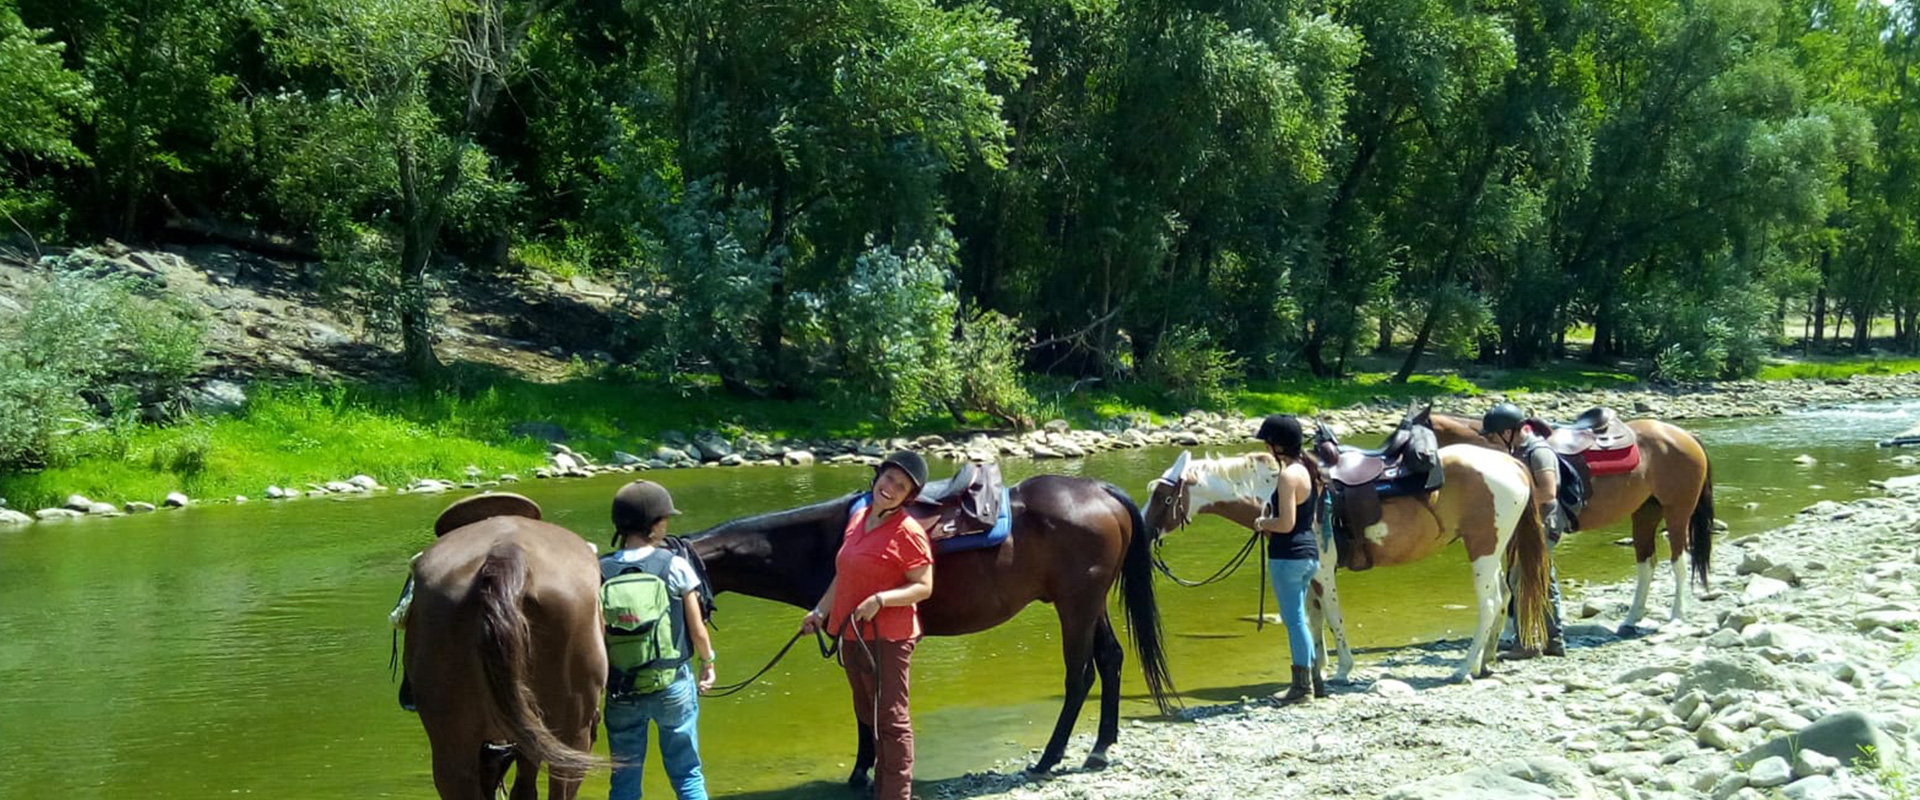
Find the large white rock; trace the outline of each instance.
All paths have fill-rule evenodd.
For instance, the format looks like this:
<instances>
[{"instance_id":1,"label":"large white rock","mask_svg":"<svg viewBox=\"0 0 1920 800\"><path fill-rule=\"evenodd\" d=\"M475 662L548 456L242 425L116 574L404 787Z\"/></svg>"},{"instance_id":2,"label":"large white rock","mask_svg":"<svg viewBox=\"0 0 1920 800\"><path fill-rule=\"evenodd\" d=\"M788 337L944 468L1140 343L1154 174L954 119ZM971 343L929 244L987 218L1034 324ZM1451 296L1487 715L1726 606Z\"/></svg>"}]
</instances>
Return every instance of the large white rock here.
<instances>
[{"instance_id":1,"label":"large white rock","mask_svg":"<svg viewBox=\"0 0 1920 800\"><path fill-rule=\"evenodd\" d=\"M1755 602L1773 597L1785 592L1791 587L1784 581L1762 575L1755 575L1749 581L1743 592L1743 602Z\"/></svg>"},{"instance_id":2,"label":"large white rock","mask_svg":"<svg viewBox=\"0 0 1920 800\"><path fill-rule=\"evenodd\" d=\"M1759 760L1748 772L1748 785L1757 788L1766 788L1785 785L1792 779L1792 769L1787 759L1779 756L1772 756Z\"/></svg>"},{"instance_id":3,"label":"large white rock","mask_svg":"<svg viewBox=\"0 0 1920 800\"><path fill-rule=\"evenodd\" d=\"M162 503L163 507L174 508L182 508L188 506L191 501L185 494L178 492L173 492L166 495Z\"/></svg>"},{"instance_id":4,"label":"large white rock","mask_svg":"<svg viewBox=\"0 0 1920 800\"><path fill-rule=\"evenodd\" d=\"M1569 798L1573 800L1587 800L1596 794L1587 778L1575 767L1564 759L1553 757L1510 759L1476 769L1396 787L1381 796L1386 800L1524 800L1530 798Z\"/></svg>"},{"instance_id":5,"label":"large white rock","mask_svg":"<svg viewBox=\"0 0 1920 800\"><path fill-rule=\"evenodd\" d=\"M30 524L34 521L32 517L20 511L0 507L0 527L16 526Z\"/></svg>"}]
</instances>

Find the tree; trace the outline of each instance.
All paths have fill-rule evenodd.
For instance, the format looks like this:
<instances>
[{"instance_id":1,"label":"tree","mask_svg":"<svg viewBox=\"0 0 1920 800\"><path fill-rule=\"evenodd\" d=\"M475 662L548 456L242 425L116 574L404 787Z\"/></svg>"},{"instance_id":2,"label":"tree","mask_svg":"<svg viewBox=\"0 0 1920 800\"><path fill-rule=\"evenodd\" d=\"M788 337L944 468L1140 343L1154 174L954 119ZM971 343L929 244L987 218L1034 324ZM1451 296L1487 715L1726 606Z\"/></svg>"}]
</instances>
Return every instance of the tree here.
<instances>
[{"instance_id":1,"label":"tree","mask_svg":"<svg viewBox=\"0 0 1920 800\"><path fill-rule=\"evenodd\" d=\"M339 156L316 160L321 170L353 163L358 180L374 180L371 212L336 234L335 256L357 267L350 273L362 289L397 316L407 370L420 379L435 380L442 368L432 344L431 278L443 230L460 203L483 191L492 165L478 141L508 80L524 67L523 49L533 25L551 8L554 0L302 0L288 7L285 20L272 20L272 49L290 73L309 79L304 98L316 115L306 146ZM344 151L332 150L340 140L360 145ZM362 158L388 161L375 168Z\"/></svg>"},{"instance_id":2,"label":"tree","mask_svg":"<svg viewBox=\"0 0 1920 800\"><path fill-rule=\"evenodd\" d=\"M7 67L0 70L0 215L25 234L29 227L51 226L58 217L57 203L39 169L45 165L83 162L86 156L72 143L73 118L88 109L91 87L83 77L65 68L62 59L64 44L45 41L50 31L27 28L10 0L0 0L0 63Z\"/></svg>"}]
</instances>

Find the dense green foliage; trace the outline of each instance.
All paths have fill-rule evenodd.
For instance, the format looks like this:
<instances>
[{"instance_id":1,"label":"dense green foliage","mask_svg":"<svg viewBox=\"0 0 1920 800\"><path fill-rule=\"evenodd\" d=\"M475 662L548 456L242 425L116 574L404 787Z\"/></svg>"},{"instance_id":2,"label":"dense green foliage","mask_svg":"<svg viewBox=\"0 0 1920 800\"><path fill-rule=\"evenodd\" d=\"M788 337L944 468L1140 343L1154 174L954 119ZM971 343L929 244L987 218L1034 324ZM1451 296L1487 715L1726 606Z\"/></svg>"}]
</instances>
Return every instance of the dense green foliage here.
<instances>
[{"instance_id":1,"label":"dense green foliage","mask_svg":"<svg viewBox=\"0 0 1920 800\"><path fill-rule=\"evenodd\" d=\"M1890 318L1900 348L1920 346L1920 93L1909 74L1920 48L1916 0L1513 0L1219 3L1190 0L827 0L799 3L494 0L0 0L0 205L11 225L50 237L150 236L212 220L311 244L347 294L399 335L415 373L437 374L431 301L440 283L513 268L614 275L626 288L624 357L678 382L713 373L737 396L852 397L896 421L935 411L1027 418L1034 403L1015 370L1126 383L1146 379L1188 402L1217 402L1242 381L1349 375L1366 350L1394 351L1405 383L1433 353L1522 367L1566 352L1568 331L1591 325L1594 358L1638 357L1659 376L1686 379L1754 374L1793 314L1816 344L1852 325L1851 350L1866 351L1873 320ZM1003 376L969 376L984 351Z\"/></svg>"},{"instance_id":2,"label":"dense green foliage","mask_svg":"<svg viewBox=\"0 0 1920 800\"><path fill-rule=\"evenodd\" d=\"M0 350L0 465L46 463L60 446L73 447L87 432L128 428L147 417L171 412L166 406L202 364L202 325L186 311L165 301L142 296L140 284L122 276L91 274L83 264L58 264L53 278L35 294L29 314L0 316L0 340L18 344Z\"/></svg>"}]
</instances>

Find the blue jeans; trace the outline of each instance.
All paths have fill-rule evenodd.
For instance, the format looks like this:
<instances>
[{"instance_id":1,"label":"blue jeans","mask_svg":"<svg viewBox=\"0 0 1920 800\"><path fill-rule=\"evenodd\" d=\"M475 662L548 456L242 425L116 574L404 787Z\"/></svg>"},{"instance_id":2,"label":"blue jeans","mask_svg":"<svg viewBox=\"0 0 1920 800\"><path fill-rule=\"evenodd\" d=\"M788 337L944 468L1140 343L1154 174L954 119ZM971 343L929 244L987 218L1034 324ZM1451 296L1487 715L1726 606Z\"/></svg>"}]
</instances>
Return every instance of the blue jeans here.
<instances>
[{"instance_id":1,"label":"blue jeans","mask_svg":"<svg viewBox=\"0 0 1920 800\"><path fill-rule=\"evenodd\" d=\"M608 734L609 750L615 762L611 777L610 800L638 800L642 794L642 773L649 736L649 721L660 728L660 749L665 770L679 800L706 800L707 794L698 751L698 692L690 666L683 665L677 677L663 690L650 694L608 699L605 704L604 719Z\"/></svg>"},{"instance_id":2,"label":"blue jeans","mask_svg":"<svg viewBox=\"0 0 1920 800\"><path fill-rule=\"evenodd\" d=\"M1280 616L1287 630L1293 666L1311 667L1314 651L1314 632L1306 613L1306 596L1319 565L1317 559L1299 559L1295 560L1271 560L1267 561L1269 573L1280 609Z\"/></svg>"}]
</instances>

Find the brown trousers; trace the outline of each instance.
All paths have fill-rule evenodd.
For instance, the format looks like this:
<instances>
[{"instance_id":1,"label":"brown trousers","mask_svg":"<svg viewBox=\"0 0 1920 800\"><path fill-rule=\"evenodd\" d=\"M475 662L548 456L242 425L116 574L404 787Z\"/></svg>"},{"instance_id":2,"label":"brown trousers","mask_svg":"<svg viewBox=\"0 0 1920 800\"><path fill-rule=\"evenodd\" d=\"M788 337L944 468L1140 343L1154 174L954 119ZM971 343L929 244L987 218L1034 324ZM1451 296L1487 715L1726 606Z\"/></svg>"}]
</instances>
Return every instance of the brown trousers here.
<instances>
[{"instance_id":1,"label":"brown trousers","mask_svg":"<svg viewBox=\"0 0 1920 800\"><path fill-rule=\"evenodd\" d=\"M911 800L914 743L909 710L909 674L911 657L918 641L869 640L864 644L850 640L842 643L841 659L847 673L857 720L862 724L873 728L876 737L875 800ZM876 679L878 684L877 721L876 716Z\"/></svg>"}]
</instances>

